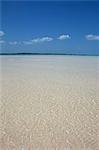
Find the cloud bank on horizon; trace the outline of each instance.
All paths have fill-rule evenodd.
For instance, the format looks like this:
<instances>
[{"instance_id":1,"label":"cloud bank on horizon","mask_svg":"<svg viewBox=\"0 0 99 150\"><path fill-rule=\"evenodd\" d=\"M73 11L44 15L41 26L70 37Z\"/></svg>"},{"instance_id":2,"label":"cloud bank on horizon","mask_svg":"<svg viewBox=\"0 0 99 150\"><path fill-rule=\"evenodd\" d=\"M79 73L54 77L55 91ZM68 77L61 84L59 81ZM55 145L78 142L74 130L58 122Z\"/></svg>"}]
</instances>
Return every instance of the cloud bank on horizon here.
<instances>
[{"instance_id":1,"label":"cloud bank on horizon","mask_svg":"<svg viewBox=\"0 0 99 150\"><path fill-rule=\"evenodd\" d=\"M57 39L61 41L71 39L71 36L68 34L62 34L59 36L55 38L46 36L39 38L41 37L35 38L32 39L32 40L17 42L19 41L11 41L5 42L7 41L2 40L2 38L5 34L5 32L1 30L0 31L0 44L2 44L6 43L10 45L24 44L29 45L33 44L34 43L40 43L49 42L54 40L58 40ZM87 34L89 35L85 35L86 40L91 40L89 41L94 40L99 40L99 35Z\"/></svg>"}]
</instances>

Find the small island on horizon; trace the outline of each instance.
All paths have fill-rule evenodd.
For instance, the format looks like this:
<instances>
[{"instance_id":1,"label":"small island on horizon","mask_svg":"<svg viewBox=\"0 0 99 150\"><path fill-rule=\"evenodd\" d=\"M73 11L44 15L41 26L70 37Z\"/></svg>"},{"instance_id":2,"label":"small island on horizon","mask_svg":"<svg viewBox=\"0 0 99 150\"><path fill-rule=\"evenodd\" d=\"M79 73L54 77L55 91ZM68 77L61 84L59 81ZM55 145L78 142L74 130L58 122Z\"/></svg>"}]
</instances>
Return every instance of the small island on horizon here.
<instances>
[{"instance_id":1,"label":"small island on horizon","mask_svg":"<svg viewBox=\"0 0 99 150\"><path fill-rule=\"evenodd\" d=\"M66 55L79 56L99 56L99 54L86 54L82 53L84 54L74 53L76 54L68 53L44 53L36 52L38 53L26 52L17 52L15 53L0 53L0 55Z\"/></svg>"}]
</instances>

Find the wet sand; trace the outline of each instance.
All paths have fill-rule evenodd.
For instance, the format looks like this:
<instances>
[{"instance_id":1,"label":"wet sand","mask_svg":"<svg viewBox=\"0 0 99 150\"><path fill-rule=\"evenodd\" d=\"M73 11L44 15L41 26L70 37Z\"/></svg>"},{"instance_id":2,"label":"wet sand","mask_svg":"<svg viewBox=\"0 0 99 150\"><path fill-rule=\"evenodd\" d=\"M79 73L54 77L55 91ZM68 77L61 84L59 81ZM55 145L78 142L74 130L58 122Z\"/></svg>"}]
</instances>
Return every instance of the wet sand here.
<instances>
[{"instance_id":1,"label":"wet sand","mask_svg":"<svg viewBox=\"0 0 99 150\"><path fill-rule=\"evenodd\" d=\"M98 92L99 88L99 57L91 56L27 56L0 56L0 60L1 64L0 69L0 109L0 144L1 150L99 150L99 128L98 124L99 120L99 110L98 112L99 104L99 96Z\"/></svg>"}]
</instances>

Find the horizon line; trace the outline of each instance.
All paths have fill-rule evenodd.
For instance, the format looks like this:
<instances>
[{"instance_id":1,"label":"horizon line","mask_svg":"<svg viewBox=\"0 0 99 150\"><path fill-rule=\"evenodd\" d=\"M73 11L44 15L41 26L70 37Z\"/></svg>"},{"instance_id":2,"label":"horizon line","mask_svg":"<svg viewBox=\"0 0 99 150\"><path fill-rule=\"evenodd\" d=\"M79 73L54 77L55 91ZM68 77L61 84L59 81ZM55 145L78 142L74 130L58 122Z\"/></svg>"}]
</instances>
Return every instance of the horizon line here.
<instances>
[{"instance_id":1,"label":"horizon line","mask_svg":"<svg viewBox=\"0 0 99 150\"><path fill-rule=\"evenodd\" d=\"M77 54L70 53L66 54L68 53L43 53L37 52L39 53L35 52L34 53L30 52L18 52L16 53L0 53L0 55L72 55L76 56L74 55L81 56L99 56L99 54L81 54L75 53Z\"/></svg>"}]
</instances>

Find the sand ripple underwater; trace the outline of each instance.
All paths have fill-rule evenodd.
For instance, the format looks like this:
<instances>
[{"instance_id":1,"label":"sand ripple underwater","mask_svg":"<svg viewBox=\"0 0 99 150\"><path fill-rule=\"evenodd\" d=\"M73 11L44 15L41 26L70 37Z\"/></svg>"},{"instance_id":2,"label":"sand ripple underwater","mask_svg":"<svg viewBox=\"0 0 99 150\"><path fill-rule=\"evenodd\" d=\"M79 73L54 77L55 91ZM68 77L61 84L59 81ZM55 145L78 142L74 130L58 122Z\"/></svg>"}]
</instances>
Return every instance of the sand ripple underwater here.
<instances>
[{"instance_id":1,"label":"sand ripple underwater","mask_svg":"<svg viewBox=\"0 0 99 150\"><path fill-rule=\"evenodd\" d=\"M99 148L99 96L98 92L99 88L99 57L91 56L0 56L0 60L1 64L0 69L0 119L0 144L1 150L98 150Z\"/></svg>"}]
</instances>

